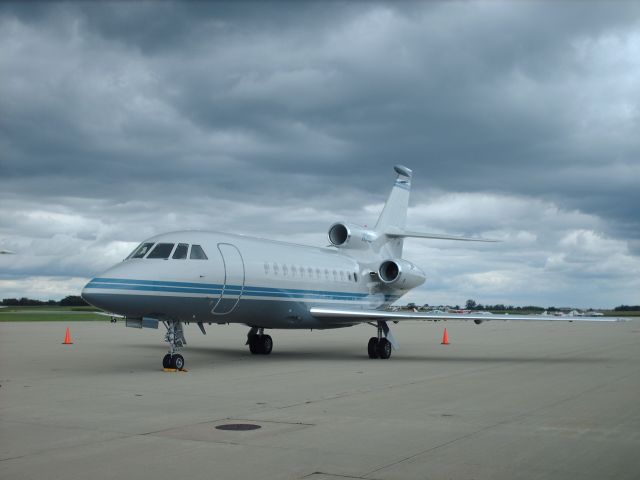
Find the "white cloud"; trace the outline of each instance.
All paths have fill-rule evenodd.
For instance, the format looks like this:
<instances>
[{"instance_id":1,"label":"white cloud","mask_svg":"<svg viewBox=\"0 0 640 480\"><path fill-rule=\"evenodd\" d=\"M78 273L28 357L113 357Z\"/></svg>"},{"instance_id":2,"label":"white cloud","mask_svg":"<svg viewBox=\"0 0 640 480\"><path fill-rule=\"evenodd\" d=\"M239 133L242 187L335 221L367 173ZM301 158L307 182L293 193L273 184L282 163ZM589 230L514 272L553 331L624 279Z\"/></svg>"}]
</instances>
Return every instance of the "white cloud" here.
<instances>
[{"instance_id":1,"label":"white cloud","mask_svg":"<svg viewBox=\"0 0 640 480\"><path fill-rule=\"evenodd\" d=\"M492 244L407 240L406 256L427 271L428 279L424 286L409 297L420 303L459 304L470 297L482 303L500 303L511 304L536 303L542 305L611 306L640 300L640 259L630 253L626 241L607 237L600 229L604 224L598 217L575 211L566 211L552 203L533 198L488 194L450 194L429 204L421 204L412 208L409 216L411 225L419 225L422 230L452 231L456 233L468 233L502 239L501 243Z\"/></svg>"},{"instance_id":2,"label":"white cloud","mask_svg":"<svg viewBox=\"0 0 640 480\"><path fill-rule=\"evenodd\" d=\"M80 277L36 276L29 276L18 279L0 279L0 294L2 299L7 298L20 298L25 297L35 299L60 299L70 295L79 295L82 289L89 279Z\"/></svg>"}]
</instances>

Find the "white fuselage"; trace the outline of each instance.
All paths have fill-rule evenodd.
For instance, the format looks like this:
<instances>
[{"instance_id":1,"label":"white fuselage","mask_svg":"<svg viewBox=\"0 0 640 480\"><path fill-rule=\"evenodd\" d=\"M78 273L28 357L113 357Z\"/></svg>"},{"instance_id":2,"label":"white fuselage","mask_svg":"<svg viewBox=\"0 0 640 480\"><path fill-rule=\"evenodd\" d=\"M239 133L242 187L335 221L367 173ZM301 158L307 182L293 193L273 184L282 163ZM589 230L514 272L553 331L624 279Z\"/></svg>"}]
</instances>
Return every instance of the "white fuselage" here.
<instances>
[{"instance_id":1,"label":"white fuselage","mask_svg":"<svg viewBox=\"0 0 640 480\"><path fill-rule=\"evenodd\" d=\"M128 258L90 281L81 294L88 302L104 310L133 318L149 317L161 320L212 323L242 323L252 326L270 328L329 328L349 326L343 322L334 324L316 319L308 313L312 306L340 306L355 309L376 309L385 307L407 292L372 280L371 275L380 259L376 259L370 264L356 260L345 251L334 248L319 248L250 237L212 232L182 231L155 236L145 242L155 245L163 243L173 244L167 258L148 258L153 252L141 258ZM206 254L206 259L189 258L194 245L199 245ZM187 258L174 258L179 244L189 244Z\"/></svg>"}]
</instances>

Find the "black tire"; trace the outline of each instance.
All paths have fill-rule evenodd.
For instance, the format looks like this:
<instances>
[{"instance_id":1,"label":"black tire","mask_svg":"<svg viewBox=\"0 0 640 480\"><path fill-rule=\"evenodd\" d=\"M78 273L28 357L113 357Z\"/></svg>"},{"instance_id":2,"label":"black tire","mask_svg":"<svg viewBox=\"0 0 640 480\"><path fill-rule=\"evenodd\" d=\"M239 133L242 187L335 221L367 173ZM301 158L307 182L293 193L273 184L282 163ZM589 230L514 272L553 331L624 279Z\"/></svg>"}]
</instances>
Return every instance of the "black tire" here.
<instances>
[{"instance_id":1,"label":"black tire","mask_svg":"<svg viewBox=\"0 0 640 480\"><path fill-rule=\"evenodd\" d=\"M267 355L271 353L273 346L273 342L272 338L268 335L262 335L261 340L261 352L263 355Z\"/></svg>"},{"instance_id":2,"label":"black tire","mask_svg":"<svg viewBox=\"0 0 640 480\"><path fill-rule=\"evenodd\" d=\"M250 335L249 338L249 348L251 353L255 355L256 354L260 354L261 352L261 343L260 343L258 335Z\"/></svg>"},{"instance_id":3,"label":"black tire","mask_svg":"<svg viewBox=\"0 0 640 480\"><path fill-rule=\"evenodd\" d=\"M170 354L166 354L163 358L162 362L163 368L171 368L171 356Z\"/></svg>"},{"instance_id":4,"label":"black tire","mask_svg":"<svg viewBox=\"0 0 640 480\"><path fill-rule=\"evenodd\" d=\"M367 349L368 351L369 358L374 359L378 358L378 352L377 348L378 344L378 339L375 337L371 337L369 340Z\"/></svg>"},{"instance_id":5,"label":"black tire","mask_svg":"<svg viewBox=\"0 0 640 480\"><path fill-rule=\"evenodd\" d=\"M378 342L377 349L378 357L381 359L386 359L390 358L392 350L392 348L391 344L388 339L384 338L383 338Z\"/></svg>"},{"instance_id":6,"label":"black tire","mask_svg":"<svg viewBox=\"0 0 640 480\"><path fill-rule=\"evenodd\" d=\"M173 356L171 360L172 367L176 369L181 370L184 368L184 363L185 365L184 359L180 354L173 355Z\"/></svg>"}]
</instances>

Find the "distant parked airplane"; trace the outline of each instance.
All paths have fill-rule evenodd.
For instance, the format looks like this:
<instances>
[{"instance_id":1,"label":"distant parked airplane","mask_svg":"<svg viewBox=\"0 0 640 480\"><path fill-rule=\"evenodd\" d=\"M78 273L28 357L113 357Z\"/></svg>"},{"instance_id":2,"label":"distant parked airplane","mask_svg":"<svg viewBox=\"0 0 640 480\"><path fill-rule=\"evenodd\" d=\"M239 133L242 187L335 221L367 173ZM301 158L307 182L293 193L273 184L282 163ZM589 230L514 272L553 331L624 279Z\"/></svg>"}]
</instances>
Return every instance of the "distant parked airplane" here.
<instances>
[{"instance_id":1,"label":"distant parked airplane","mask_svg":"<svg viewBox=\"0 0 640 480\"><path fill-rule=\"evenodd\" d=\"M14 252L7 250L0 250L0 254L14 254Z\"/></svg>"},{"instance_id":2,"label":"distant parked airplane","mask_svg":"<svg viewBox=\"0 0 640 480\"><path fill-rule=\"evenodd\" d=\"M425 281L425 275L421 269L402 257L404 239L408 237L465 241L492 241L480 239L411 231L405 229L412 173L411 169L396 165L397 178L374 229L342 222L333 224L327 231L331 247L321 248L216 232L182 231L159 235L144 241L122 262L93 279L83 288L82 297L95 307L126 317L127 326L157 328L160 320L167 329L165 339L169 344L169 352L163 359L163 367L184 368L184 358L176 352L186 344L183 325L194 321L205 334L204 324L240 323L249 326L247 343L252 354L270 354L273 346L272 337L264 333L265 329L325 329L346 327L368 322L377 328L377 335L368 339L368 357L387 359L398 346L387 321L463 319L479 323L489 320L528 320L617 321L611 318L435 313L389 311L388 307L402 296Z\"/></svg>"}]
</instances>

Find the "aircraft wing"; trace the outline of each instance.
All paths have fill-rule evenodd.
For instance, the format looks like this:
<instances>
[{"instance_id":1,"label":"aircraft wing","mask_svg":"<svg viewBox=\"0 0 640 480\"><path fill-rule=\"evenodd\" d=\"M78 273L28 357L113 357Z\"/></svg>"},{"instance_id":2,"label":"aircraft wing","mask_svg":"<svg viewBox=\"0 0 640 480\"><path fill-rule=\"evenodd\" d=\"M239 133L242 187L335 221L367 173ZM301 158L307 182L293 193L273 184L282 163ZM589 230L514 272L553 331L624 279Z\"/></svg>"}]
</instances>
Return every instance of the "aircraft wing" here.
<instances>
[{"instance_id":1,"label":"aircraft wing","mask_svg":"<svg viewBox=\"0 0 640 480\"><path fill-rule=\"evenodd\" d=\"M596 322L614 322L627 321L623 318L615 317L562 316L534 315L488 314L427 313L414 312L378 310L361 310L338 308L312 307L310 312L313 317L329 320L333 323L363 323L380 320L392 321L415 320L433 321L446 320L461 320L484 321L494 320L509 321L545 321Z\"/></svg>"},{"instance_id":2,"label":"aircraft wing","mask_svg":"<svg viewBox=\"0 0 640 480\"><path fill-rule=\"evenodd\" d=\"M97 313L99 315L105 316L113 318L120 318L122 319L127 318L123 315L122 315L114 313L102 311L98 312L94 312Z\"/></svg>"}]
</instances>

